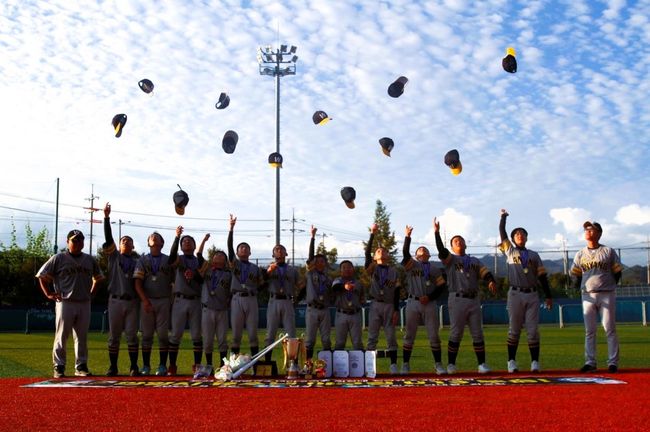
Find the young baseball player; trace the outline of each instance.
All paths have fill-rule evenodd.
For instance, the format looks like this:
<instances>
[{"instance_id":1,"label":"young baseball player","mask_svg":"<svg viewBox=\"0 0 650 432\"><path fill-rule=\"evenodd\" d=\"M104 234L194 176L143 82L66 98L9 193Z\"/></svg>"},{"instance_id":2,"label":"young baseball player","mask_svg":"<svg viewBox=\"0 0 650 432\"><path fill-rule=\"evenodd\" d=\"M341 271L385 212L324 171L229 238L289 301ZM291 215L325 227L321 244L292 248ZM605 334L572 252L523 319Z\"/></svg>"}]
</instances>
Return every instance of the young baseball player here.
<instances>
[{"instance_id":1,"label":"young baseball player","mask_svg":"<svg viewBox=\"0 0 650 432\"><path fill-rule=\"evenodd\" d=\"M96 292L98 282L102 281L104 277L96 260L91 256L82 252L84 245L84 234L78 230L72 230L67 235L67 250L53 256L40 268L36 275L41 289L46 298L55 302L55 333L52 356L54 368L53 378L61 378L65 376L66 358L66 346L67 340L71 333L75 341L75 376L86 376L91 375L87 365L88 359L87 336L90 322L91 310L91 298Z\"/></svg>"},{"instance_id":2,"label":"young baseball player","mask_svg":"<svg viewBox=\"0 0 650 432\"><path fill-rule=\"evenodd\" d=\"M447 374L442 362L441 341L439 335L439 319L436 299L443 293L446 284L441 272L433 263L429 262L430 256L429 250L423 246L416 248L415 259L410 254L411 235L413 230L412 226L406 225L405 238L403 249L403 258L401 263L406 272L408 298L406 306L406 332L404 336L402 374L407 374L411 371L409 363L418 326L420 321L424 322L426 328L433 357L435 370L438 375Z\"/></svg>"},{"instance_id":3,"label":"young baseball player","mask_svg":"<svg viewBox=\"0 0 650 432\"><path fill-rule=\"evenodd\" d=\"M597 222L586 221L583 225L585 238L587 246L576 253L571 270L575 289L580 288L582 295L583 314L585 327L585 365L579 370L584 373L596 371L596 336L598 315L600 314L603 327L606 333L608 350L608 372L613 373L618 372L619 346L615 323L616 303L616 286L622 275L622 267L618 256L613 249L599 243L603 231L601 225Z\"/></svg>"},{"instance_id":4,"label":"young baseball player","mask_svg":"<svg viewBox=\"0 0 650 432\"><path fill-rule=\"evenodd\" d=\"M204 279L201 296L202 308L202 334L204 351L206 359L206 366L200 368L197 374L201 377L209 377L213 372L213 351L215 335L217 340L220 358L219 366L222 365L223 358L227 356L228 346L227 342L228 320L228 315L231 298L230 291L232 273L229 272L227 254L219 249L212 257L209 268L205 268L202 274Z\"/></svg>"},{"instance_id":5,"label":"young baseball player","mask_svg":"<svg viewBox=\"0 0 650 432\"><path fill-rule=\"evenodd\" d=\"M459 235L452 236L451 243L453 254L444 246L439 232L440 224L434 217L434 226L437 250L446 271L449 290L448 304L451 326L448 344L448 359L447 374L453 374L457 372L455 363L466 323L469 327L478 364L478 372L483 374L491 371L485 360L485 348L482 325L482 317L478 281L480 277L488 283L488 287L492 292L496 292L496 283L492 275L484 265L476 258L466 254L466 244L464 238Z\"/></svg>"},{"instance_id":6,"label":"young baseball player","mask_svg":"<svg viewBox=\"0 0 650 432\"><path fill-rule=\"evenodd\" d=\"M171 305L172 278L173 272L168 256L161 251L164 244L164 239L159 233L153 232L147 239L150 252L141 256L138 260L134 272L135 288L141 300L140 317L140 325L142 336L142 353L143 365L141 375L148 375L152 372L150 362L154 332L158 335L159 353L159 364L156 372L156 376L167 376L167 361L169 346L169 332Z\"/></svg>"},{"instance_id":7,"label":"young baseball player","mask_svg":"<svg viewBox=\"0 0 650 432\"><path fill-rule=\"evenodd\" d=\"M548 310L552 309L552 300L546 272L541 259L537 253L526 248L528 232L523 228L519 227L512 230L511 237L512 242L507 238L506 227L507 211L502 208L499 229L501 241L500 249L506 255L509 287L507 302L507 306L509 318L509 327L507 343L508 357L507 368L509 373L517 372L516 353L522 328L525 322L528 340L528 345L531 356L531 372L540 372L539 355L540 351L539 320L540 299L537 291L538 283L543 290L546 298L545 303Z\"/></svg>"},{"instance_id":8,"label":"young baseball player","mask_svg":"<svg viewBox=\"0 0 650 432\"><path fill-rule=\"evenodd\" d=\"M262 282L261 272L258 266L248 261L251 254L250 246L244 242L238 244L235 255L233 244L233 233L237 218L231 214L229 224L230 228L228 238L228 256L232 273L231 286L232 299L231 303L232 353L239 354L240 346L244 326L247 331L251 353L253 357L259 350L259 345L257 333L258 325L258 305L257 294Z\"/></svg>"},{"instance_id":9,"label":"young baseball player","mask_svg":"<svg viewBox=\"0 0 650 432\"><path fill-rule=\"evenodd\" d=\"M332 286L335 296L336 317L335 322L335 350L341 350L345 349L346 341L349 333L352 344L353 350L364 350L362 338L362 306L365 302L363 285L354 278L354 266L350 260L345 260L340 263L340 276L334 280Z\"/></svg>"},{"instance_id":10,"label":"young baseball player","mask_svg":"<svg viewBox=\"0 0 650 432\"><path fill-rule=\"evenodd\" d=\"M136 260L132 255L134 248L133 241L130 236L122 236L119 240L119 253L116 247L112 234L110 218L111 208L110 202L105 204L104 211L104 227L105 241L103 249L108 258L109 299L108 310L109 331L108 352L110 365L106 373L107 376L116 376L118 372L118 359L121 335L125 333L130 363L130 376L139 376L139 369L137 364L138 356L138 305L133 276Z\"/></svg>"},{"instance_id":11,"label":"young baseball player","mask_svg":"<svg viewBox=\"0 0 650 432\"><path fill-rule=\"evenodd\" d=\"M310 232L311 236L309 248L309 254L307 265L305 296L307 304L307 308L305 313L306 329L306 338L305 342L306 356L307 360L312 359L317 335L320 331L321 342L323 350L331 350L331 322L329 308L331 301L331 281L326 271L327 265L327 260L325 256L321 254L314 255L315 237L318 228L311 226Z\"/></svg>"},{"instance_id":12,"label":"young baseball player","mask_svg":"<svg viewBox=\"0 0 650 432\"><path fill-rule=\"evenodd\" d=\"M169 362L168 375L173 376L177 374L177 360L179 347L186 324L189 320L190 333L193 344L194 363L192 373L196 372L201 362L203 346L201 332L201 291L203 282L201 274L206 263L201 254L209 235L206 235L202 241L198 250L199 256L193 256L196 246L195 241L190 235L181 236L184 230L182 226L176 228L176 236L170 252L170 260L175 270L175 281L173 291L173 302L171 316L171 325L172 329L169 340ZM179 242L182 254L178 255Z\"/></svg>"},{"instance_id":13,"label":"young baseball player","mask_svg":"<svg viewBox=\"0 0 650 432\"><path fill-rule=\"evenodd\" d=\"M370 288L370 295L373 299L370 307L367 350L376 350L380 327L384 328L387 344L387 353L390 359L390 374L398 374L397 361L397 345L395 329L399 315L399 299L398 276L395 268L389 266L390 256L387 250L379 245L372 256L372 248L374 237L378 230L378 226L375 222L371 228L371 232L365 252L365 269L371 279Z\"/></svg>"}]
</instances>

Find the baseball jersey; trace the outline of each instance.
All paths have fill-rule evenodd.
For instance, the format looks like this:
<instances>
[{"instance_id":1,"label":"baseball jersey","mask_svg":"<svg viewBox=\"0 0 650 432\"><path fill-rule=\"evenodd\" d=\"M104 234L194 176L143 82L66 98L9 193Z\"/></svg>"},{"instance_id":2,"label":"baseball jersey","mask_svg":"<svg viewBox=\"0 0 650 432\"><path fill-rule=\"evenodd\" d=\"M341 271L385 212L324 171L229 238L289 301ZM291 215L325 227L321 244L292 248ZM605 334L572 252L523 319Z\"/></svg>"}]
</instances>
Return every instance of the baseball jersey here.
<instances>
[{"instance_id":1,"label":"baseball jersey","mask_svg":"<svg viewBox=\"0 0 650 432\"><path fill-rule=\"evenodd\" d=\"M344 286L346 282L342 277L338 277L333 282L332 286L336 293L335 304L336 310L353 311L359 310L362 306L363 287L359 282L354 279L346 280L355 284L352 291L345 290Z\"/></svg>"},{"instance_id":2,"label":"baseball jersey","mask_svg":"<svg viewBox=\"0 0 650 432\"><path fill-rule=\"evenodd\" d=\"M230 291L232 274L229 270L215 269L210 269L205 270L201 298L201 302L208 308L212 310L228 310L230 301Z\"/></svg>"},{"instance_id":3,"label":"baseball jersey","mask_svg":"<svg viewBox=\"0 0 650 432\"><path fill-rule=\"evenodd\" d=\"M313 270L306 273L306 301L308 305L311 304L321 307L329 307L331 303L331 279L326 274Z\"/></svg>"},{"instance_id":4,"label":"baseball jersey","mask_svg":"<svg viewBox=\"0 0 650 432\"><path fill-rule=\"evenodd\" d=\"M586 247L577 252L574 259L571 271L572 276L581 277L581 291L586 292L614 291L616 287L616 282L614 274L622 271L622 267L618 256L613 249L604 245L599 245L599 247L592 249Z\"/></svg>"},{"instance_id":5,"label":"baseball jersey","mask_svg":"<svg viewBox=\"0 0 650 432\"><path fill-rule=\"evenodd\" d=\"M200 276L203 266L209 265L201 256L197 257L193 255L183 255L178 256L175 263L173 264L176 268L176 273L173 293L177 293L188 296L201 296L202 288L202 280Z\"/></svg>"},{"instance_id":6,"label":"baseball jersey","mask_svg":"<svg viewBox=\"0 0 650 432\"><path fill-rule=\"evenodd\" d=\"M93 280L102 280L104 277L96 260L88 254L82 253L75 257L66 250L49 258L37 272L36 277L41 278L48 282L52 282L55 292L60 293L63 300L78 301L87 301L91 300L90 290L92 286Z\"/></svg>"},{"instance_id":7,"label":"baseball jersey","mask_svg":"<svg viewBox=\"0 0 650 432\"><path fill-rule=\"evenodd\" d=\"M499 247L506 257L507 264L508 280L510 286L518 287L531 288L537 286L538 277L547 273L540 257L537 253L528 249L515 247L508 239L502 241Z\"/></svg>"},{"instance_id":8,"label":"baseball jersey","mask_svg":"<svg viewBox=\"0 0 650 432\"><path fill-rule=\"evenodd\" d=\"M262 282L261 272L258 266L250 262L245 262L236 259L230 262L232 272L231 285L231 293L247 293L252 295L256 295Z\"/></svg>"},{"instance_id":9,"label":"baseball jersey","mask_svg":"<svg viewBox=\"0 0 650 432\"><path fill-rule=\"evenodd\" d=\"M466 255L461 256L450 254L443 260L448 280L449 293L453 292L461 294L475 295L478 294L479 288L478 280L485 277L490 272L477 258Z\"/></svg>"},{"instance_id":10,"label":"baseball jersey","mask_svg":"<svg viewBox=\"0 0 650 432\"><path fill-rule=\"evenodd\" d=\"M417 297L427 296L431 296L436 288L445 284L445 281L440 270L432 262L421 262L412 258L403 265L406 272L407 291L409 295Z\"/></svg>"},{"instance_id":11,"label":"baseball jersey","mask_svg":"<svg viewBox=\"0 0 650 432\"><path fill-rule=\"evenodd\" d=\"M374 300L387 303L394 303L398 289L397 285L398 279L397 273L395 268L387 265L379 265L372 263L367 269L371 277L370 290L369 289L370 295Z\"/></svg>"},{"instance_id":12,"label":"baseball jersey","mask_svg":"<svg viewBox=\"0 0 650 432\"><path fill-rule=\"evenodd\" d=\"M298 273L295 268L285 263L277 265L274 271L270 273L266 272L266 277L268 281L268 289L270 293L282 295L293 296L296 294L296 286L298 282Z\"/></svg>"},{"instance_id":13,"label":"baseball jersey","mask_svg":"<svg viewBox=\"0 0 650 432\"><path fill-rule=\"evenodd\" d=\"M171 285L173 270L169 263L169 257L163 253L155 257L149 253L142 256L138 259L133 273L133 277L142 280L145 294L149 298L160 298L169 297L171 293Z\"/></svg>"},{"instance_id":14,"label":"baseball jersey","mask_svg":"<svg viewBox=\"0 0 650 432\"><path fill-rule=\"evenodd\" d=\"M104 244L103 249L108 258L108 274L109 286L108 288L109 294L119 296L128 296L135 298L136 294L134 286L133 274L135 269L136 259L129 255L122 254L118 251L114 242L108 244Z\"/></svg>"}]
</instances>

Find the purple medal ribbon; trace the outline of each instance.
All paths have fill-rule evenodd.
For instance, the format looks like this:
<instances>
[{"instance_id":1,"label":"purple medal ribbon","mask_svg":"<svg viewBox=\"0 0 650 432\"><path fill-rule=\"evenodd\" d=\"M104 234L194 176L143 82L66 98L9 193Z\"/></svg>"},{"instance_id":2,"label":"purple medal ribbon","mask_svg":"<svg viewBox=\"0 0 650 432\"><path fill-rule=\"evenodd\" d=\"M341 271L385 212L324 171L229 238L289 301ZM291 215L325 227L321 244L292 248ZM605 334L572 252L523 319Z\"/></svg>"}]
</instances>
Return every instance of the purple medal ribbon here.
<instances>
[{"instance_id":1,"label":"purple medal ribbon","mask_svg":"<svg viewBox=\"0 0 650 432\"><path fill-rule=\"evenodd\" d=\"M151 260L152 274L155 276L159 270L160 269L161 259L162 258L159 254L159 256L150 256Z\"/></svg>"},{"instance_id":2,"label":"purple medal ribbon","mask_svg":"<svg viewBox=\"0 0 650 432\"><path fill-rule=\"evenodd\" d=\"M421 263L422 268L423 272L423 276L425 280L425 281L429 279L430 273L430 264L428 263Z\"/></svg>"},{"instance_id":3,"label":"purple medal ribbon","mask_svg":"<svg viewBox=\"0 0 650 432\"><path fill-rule=\"evenodd\" d=\"M195 260L193 256L189 257L189 258L182 254L181 258L183 262L185 268L186 268L193 271L198 267L198 263L197 260Z\"/></svg>"},{"instance_id":4,"label":"purple medal ribbon","mask_svg":"<svg viewBox=\"0 0 650 432\"><path fill-rule=\"evenodd\" d=\"M286 268L287 267L278 265L277 267L278 275L278 281L281 291L283 291L284 287L284 276L286 272Z\"/></svg>"},{"instance_id":5,"label":"purple medal ribbon","mask_svg":"<svg viewBox=\"0 0 650 432\"><path fill-rule=\"evenodd\" d=\"M245 285L245 283L248 278L248 277L250 270L250 263L248 262L241 262L240 260L240 275L239 280L241 285Z\"/></svg>"},{"instance_id":6,"label":"purple medal ribbon","mask_svg":"<svg viewBox=\"0 0 650 432\"><path fill-rule=\"evenodd\" d=\"M217 288L222 279L224 274L221 270L217 269L216 270L212 270L211 275L211 285L212 291L215 291ZM216 275L220 276L217 278L214 276Z\"/></svg>"},{"instance_id":7,"label":"purple medal ribbon","mask_svg":"<svg viewBox=\"0 0 650 432\"><path fill-rule=\"evenodd\" d=\"M463 265L464 270L468 275L470 270L471 259L469 255L462 255L461 258Z\"/></svg>"},{"instance_id":8,"label":"purple medal ribbon","mask_svg":"<svg viewBox=\"0 0 650 432\"><path fill-rule=\"evenodd\" d=\"M135 262L131 256L121 255L120 256L120 266L124 274L128 275L132 274L134 267Z\"/></svg>"},{"instance_id":9,"label":"purple medal ribbon","mask_svg":"<svg viewBox=\"0 0 650 432\"><path fill-rule=\"evenodd\" d=\"M524 269L528 268L527 267L529 258L528 251L527 249L521 249L520 248L519 253L521 260L521 264Z\"/></svg>"}]
</instances>

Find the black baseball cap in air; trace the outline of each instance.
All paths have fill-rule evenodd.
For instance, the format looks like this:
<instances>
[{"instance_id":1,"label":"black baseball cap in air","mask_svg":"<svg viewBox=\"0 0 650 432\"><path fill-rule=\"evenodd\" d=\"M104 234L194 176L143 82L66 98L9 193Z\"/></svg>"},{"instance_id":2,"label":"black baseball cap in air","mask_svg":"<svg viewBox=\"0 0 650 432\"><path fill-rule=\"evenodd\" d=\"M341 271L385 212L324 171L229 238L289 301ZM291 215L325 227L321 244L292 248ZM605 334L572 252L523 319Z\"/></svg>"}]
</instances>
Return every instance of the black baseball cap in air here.
<instances>
[{"instance_id":1,"label":"black baseball cap in air","mask_svg":"<svg viewBox=\"0 0 650 432\"><path fill-rule=\"evenodd\" d=\"M460 161L458 150L454 149L446 153L444 158L444 162L450 169L453 175L459 175L462 171L462 165Z\"/></svg>"},{"instance_id":2,"label":"black baseball cap in air","mask_svg":"<svg viewBox=\"0 0 650 432\"><path fill-rule=\"evenodd\" d=\"M319 110L314 113L312 117L314 124L319 125L323 125L333 119L327 115L324 111Z\"/></svg>"},{"instance_id":3,"label":"black baseball cap in air","mask_svg":"<svg viewBox=\"0 0 650 432\"><path fill-rule=\"evenodd\" d=\"M400 76L397 80L390 84L387 91L391 97L396 98L402 95L404 91L405 86L408 82L408 78L404 77L405 76Z\"/></svg>"},{"instance_id":4,"label":"black baseball cap in air","mask_svg":"<svg viewBox=\"0 0 650 432\"><path fill-rule=\"evenodd\" d=\"M80 230L74 229L73 228L67 235L67 240L72 240L79 239L83 240L85 239L84 235Z\"/></svg>"},{"instance_id":5,"label":"black baseball cap in air","mask_svg":"<svg viewBox=\"0 0 650 432\"><path fill-rule=\"evenodd\" d=\"M275 168L276 167L282 168L283 158L281 154L277 152L274 152L270 154L268 158L268 162L270 166Z\"/></svg>"},{"instance_id":6,"label":"black baseball cap in air","mask_svg":"<svg viewBox=\"0 0 650 432\"><path fill-rule=\"evenodd\" d=\"M145 78L145 79L140 80L138 84L141 90L146 93L149 94L153 91L154 87L154 85L151 80Z\"/></svg>"},{"instance_id":7,"label":"black baseball cap in air","mask_svg":"<svg viewBox=\"0 0 650 432\"><path fill-rule=\"evenodd\" d=\"M351 187L347 186L342 188L340 192L341 196L345 203L347 207L351 209L355 208L355 204L354 201L356 198L356 191Z\"/></svg>"},{"instance_id":8,"label":"black baseball cap in air","mask_svg":"<svg viewBox=\"0 0 650 432\"><path fill-rule=\"evenodd\" d=\"M175 192L173 196L173 200L175 205L175 210L178 215L184 215L185 211L185 208L189 202L189 197L187 193L183 189L178 184L179 190Z\"/></svg>"},{"instance_id":9,"label":"black baseball cap in air","mask_svg":"<svg viewBox=\"0 0 650 432\"><path fill-rule=\"evenodd\" d=\"M238 135L235 131L229 130L224 134L222 141L222 147L225 153L232 154L235 150L238 140Z\"/></svg>"},{"instance_id":10,"label":"black baseball cap in air","mask_svg":"<svg viewBox=\"0 0 650 432\"><path fill-rule=\"evenodd\" d=\"M517 69L516 53L514 48L508 47L506 51L506 56L502 60L502 66L505 71L511 73L516 73Z\"/></svg>"},{"instance_id":11,"label":"black baseball cap in air","mask_svg":"<svg viewBox=\"0 0 650 432\"><path fill-rule=\"evenodd\" d=\"M122 132L123 129L127 121L127 115L125 114L118 114L113 117L112 122L112 126L114 127L115 133L115 137L119 138L121 136Z\"/></svg>"},{"instance_id":12,"label":"black baseball cap in air","mask_svg":"<svg viewBox=\"0 0 650 432\"><path fill-rule=\"evenodd\" d=\"M230 98L226 93L222 92L219 97L218 101L215 105L216 109L224 109L228 106L230 102Z\"/></svg>"},{"instance_id":13,"label":"black baseball cap in air","mask_svg":"<svg viewBox=\"0 0 650 432\"><path fill-rule=\"evenodd\" d=\"M390 153L394 147L394 142L391 138L387 137L384 137L379 140L379 144L381 145L382 151L385 155L390 157Z\"/></svg>"}]
</instances>

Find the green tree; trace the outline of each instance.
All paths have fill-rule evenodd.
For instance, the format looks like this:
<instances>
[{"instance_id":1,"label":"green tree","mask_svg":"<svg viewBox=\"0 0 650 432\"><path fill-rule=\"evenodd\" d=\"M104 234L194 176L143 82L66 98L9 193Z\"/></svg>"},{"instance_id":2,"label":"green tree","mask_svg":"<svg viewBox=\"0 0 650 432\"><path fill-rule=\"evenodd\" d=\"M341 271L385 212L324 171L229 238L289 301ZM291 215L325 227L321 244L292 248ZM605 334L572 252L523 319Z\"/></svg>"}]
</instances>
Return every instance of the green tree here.
<instances>
[{"instance_id":1,"label":"green tree","mask_svg":"<svg viewBox=\"0 0 650 432\"><path fill-rule=\"evenodd\" d=\"M381 246L387 249L394 262L398 254L398 250L396 246L395 232L391 230L390 219L391 214L387 210L387 209L381 200L376 200L376 206L374 220L378 227L378 230L375 236L373 248ZM367 242L363 242L364 247L364 251L367 246Z\"/></svg>"},{"instance_id":2,"label":"green tree","mask_svg":"<svg viewBox=\"0 0 650 432\"><path fill-rule=\"evenodd\" d=\"M333 248L328 251L325 247L324 243L322 241L317 247L316 254L321 254L325 256L326 256L329 265L333 265L336 264L338 257L338 253L337 248Z\"/></svg>"}]
</instances>

